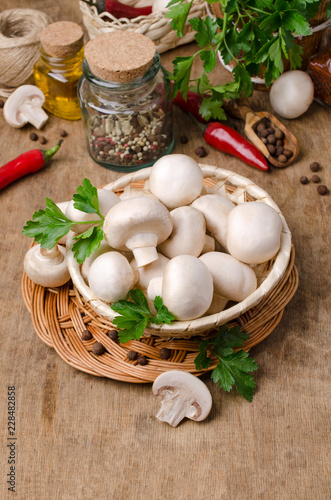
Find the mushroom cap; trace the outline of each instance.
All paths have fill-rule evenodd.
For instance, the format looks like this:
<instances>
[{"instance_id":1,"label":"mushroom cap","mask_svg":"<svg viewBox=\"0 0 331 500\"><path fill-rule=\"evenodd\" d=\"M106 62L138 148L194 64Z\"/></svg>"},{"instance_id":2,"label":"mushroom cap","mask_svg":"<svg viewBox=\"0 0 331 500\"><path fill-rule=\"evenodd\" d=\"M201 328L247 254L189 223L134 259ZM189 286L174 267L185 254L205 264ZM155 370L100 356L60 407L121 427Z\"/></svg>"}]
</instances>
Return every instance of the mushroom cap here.
<instances>
[{"instance_id":1,"label":"mushroom cap","mask_svg":"<svg viewBox=\"0 0 331 500\"><path fill-rule=\"evenodd\" d=\"M28 277L35 283L44 287L58 287L64 285L70 278L70 273L69 273L66 261L66 249L58 245L49 251L45 250L41 254L41 246L38 244L29 249L24 258L24 269Z\"/></svg>"},{"instance_id":2,"label":"mushroom cap","mask_svg":"<svg viewBox=\"0 0 331 500\"><path fill-rule=\"evenodd\" d=\"M85 259L81 266L81 273L84 279L88 282L88 279L90 268L95 259L101 255L107 252L113 251L112 247L104 240L102 240L100 244L99 248L86 258Z\"/></svg>"},{"instance_id":3,"label":"mushroom cap","mask_svg":"<svg viewBox=\"0 0 331 500\"><path fill-rule=\"evenodd\" d=\"M210 252L200 256L200 260L206 264L213 278L214 291L221 296L234 301L240 302L243 300L256 290L257 286L257 280L254 272L252 268L236 259L230 255L220 252Z\"/></svg>"},{"instance_id":4,"label":"mushroom cap","mask_svg":"<svg viewBox=\"0 0 331 500\"><path fill-rule=\"evenodd\" d=\"M112 207L106 215L103 228L105 237L111 246L120 250L127 250L126 242L135 235L146 234L151 234L156 235L157 243L158 244L165 240L170 234L172 230L172 222L169 212L163 204L156 199L149 197L141 197L137 198L131 198L121 201L121 203Z\"/></svg>"},{"instance_id":5,"label":"mushroom cap","mask_svg":"<svg viewBox=\"0 0 331 500\"><path fill-rule=\"evenodd\" d=\"M27 103L31 104L32 106L37 104L41 108L45 100L45 96L41 90L34 85L22 85L15 90L9 97L6 101L3 110L5 119L12 127L19 128L24 126L28 121L24 115L20 112L20 108Z\"/></svg>"},{"instance_id":6,"label":"mushroom cap","mask_svg":"<svg viewBox=\"0 0 331 500\"><path fill-rule=\"evenodd\" d=\"M133 287L136 281L137 277L126 258L121 254L119 252L111 251L98 256L91 265L89 273L89 286L95 295L106 302L115 302L119 300L125 299L128 293Z\"/></svg>"},{"instance_id":7,"label":"mushroom cap","mask_svg":"<svg viewBox=\"0 0 331 500\"><path fill-rule=\"evenodd\" d=\"M163 391L173 391L177 389L179 394L192 398L192 405L186 417L192 420L201 421L205 419L210 412L212 405L212 399L211 394L207 386L198 378L189 372L178 370L170 370L163 373L156 378L153 384L152 389L154 396L162 400L163 398Z\"/></svg>"},{"instance_id":8,"label":"mushroom cap","mask_svg":"<svg viewBox=\"0 0 331 500\"><path fill-rule=\"evenodd\" d=\"M57 207L65 214L67 208L70 201L64 201L66 202L62 202L56 203ZM67 236L68 235L64 235L59 241L58 239L58 244L66 245L64 244L66 244Z\"/></svg>"},{"instance_id":9,"label":"mushroom cap","mask_svg":"<svg viewBox=\"0 0 331 500\"><path fill-rule=\"evenodd\" d=\"M162 297L164 304L177 320L189 320L197 318L203 315L208 309L211 303L213 295L213 282L212 277L206 265L199 259L190 255L179 255L170 260L166 266L163 274Z\"/></svg>"},{"instance_id":10,"label":"mushroom cap","mask_svg":"<svg viewBox=\"0 0 331 500\"><path fill-rule=\"evenodd\" d=\"M277 211L265 203L257 202L248 202L240 204L233 209L228 216L227 239L228 250L231 255L242 262L249 264L256 264L268 261L275 256L280 247L280 242L282 227L282 221Z\"/></svg>"},{"instance_id":11,"label":"mushroom cap","mask_svg":"<svg viewBox=\"0 0 331 500\"><path fill-rule=\"evenodd\" d=\"M165 267L170 260L162 254L158 253L158 259L147 265L143 267L138 268L137 263L135 258L130 263L131 267L139 273L139 284L142 288L147 289L150 281L154 278L158 277L162 277Z\"/></svg>"},{"instance_id":12,"label":"mushroom cap","mask_svg":"<svg viewBox=\"0 0 331 500\"><path fill-rule=\"evenodd\" d=\"M191 157L181 154L170 154L163 157L156 161L151 170L149 181L149 189L167 208L172 209L189 204L200 195L203 185L203 177L202 172L197 162Z\"/></svg>"},{"instance_id":13,"label":"mushroom cap","mask_svg":"<svg viewBox=\"0 0 331 500\"><path fill-rule=\"evenodd\" d=\"M198 197L191 205L191 207L195 208L201 212L205 218L207 231L216 239L225 250L227 250L227 223L228 215L235 206L232 202L225 197L219 194L209 194Z\"/></svg>"},{"instance_id":14,"label":"mushroom cap","mask_svg":"<svg viewBox=\"0 0 331 500\"><path fill-rule=\"evenodd\" d=\"M205 236L206 224L203 216L201 212L190 206L183 206L175 209L170 212L173 224L173 229L169 238L159 245L159 250L162 254L171 259L176 256L184 254L198 257L202 251L205 241Z\"/></svg>"}]
</instances>

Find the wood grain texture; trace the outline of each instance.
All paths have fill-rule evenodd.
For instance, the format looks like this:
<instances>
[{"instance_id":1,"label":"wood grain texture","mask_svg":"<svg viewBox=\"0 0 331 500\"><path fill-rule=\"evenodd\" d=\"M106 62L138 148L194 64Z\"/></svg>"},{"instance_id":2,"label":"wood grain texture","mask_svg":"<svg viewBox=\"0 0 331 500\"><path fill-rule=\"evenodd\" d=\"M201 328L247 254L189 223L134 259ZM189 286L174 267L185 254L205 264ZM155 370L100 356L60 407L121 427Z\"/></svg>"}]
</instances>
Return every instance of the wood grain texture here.
<instances>
[{"instance_id":1,"label":"wood grain texture","mask_svg":"<svg viewBox=\"0 0 331 500\"><path fill-rule=\"evenodd\" d=\"M223 393L206 375L204 379L213 396L213 407L210 417L200 424L185 420L176 430L154 419L159 405L152 395L150 385L131 385L88 375L71 368L37 338L20 294L20 285L23 257L30 243L21 233L22 227L36 209L43 207L46 195L57 202L69 199L83 178L88 177L96 186L109 183L120 175L96 165L89 157L86 149L81 121L70 122L51 116L43 131L50 145L58 141L60 129L67 129L68 136L56 157L48 167L11 185L0 193L1 237L0 241L1 393L1 421L0 498L67 500L142 500L184 500L188 499L261 500L325 500L331 497L329 448L330 414L329 340L330 335L330 196L318 196L315 184L301 185L298 179L303 175L312 176L308 165L313 161L320 161L322 182L331 188L330 163L330 110L315 104L299 120L282 120L299 140L301 152L296 163L286 168L265 174L207 146L209 155L200 162L221 166L251 179L268 192L282 210L293 235L300 281L298 291L286 309L282 321L270 337L251 351L260 368L256 373L257 389L251 405L235 392ZM7 491L7 386L16 385L17 423L17 478L15 495ZM50 14L54 21L62 19L81 22L78 1L54 0L1 0L0 11L15 7L38 8ZM32 128L12 129L6 124L0 109L0 165L37 145L28 139ZM179 110L175 109L176 152L194 156L195 147L204 144L198 128ZM163 64L169 69L175 56L192 54L195 50L194 43L162 55ZM250 102L255 109L271 111L267 92L256 92ZM226 71L218 67L212 79L221 82L232 79ZM184 131L190 141L183 146L178 139ZM230 124L242 131L244 122L231 120Z\"/></svg>"}]
</instances>

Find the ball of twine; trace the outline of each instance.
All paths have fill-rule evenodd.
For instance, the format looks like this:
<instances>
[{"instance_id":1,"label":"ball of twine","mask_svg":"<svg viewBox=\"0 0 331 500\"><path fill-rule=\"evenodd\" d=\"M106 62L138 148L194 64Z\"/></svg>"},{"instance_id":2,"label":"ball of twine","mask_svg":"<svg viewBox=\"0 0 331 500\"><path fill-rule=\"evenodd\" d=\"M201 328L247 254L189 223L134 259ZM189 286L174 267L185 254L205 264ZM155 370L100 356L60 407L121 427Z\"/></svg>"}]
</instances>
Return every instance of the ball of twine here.
<instances>
[{"instance_id":1,"label":"ball of twine","mask_svg":"<svg viewBox=\"0 0 331 500\"><path fill-rule=\"evenodd\" d=\"M26 82L32 76L34 64L39 57L39 39L41 31L52 21L50 17L44 13L33 9L11 9L0 13L0 96L7 97L18 87Z\"/></svg>"}]
</instances>

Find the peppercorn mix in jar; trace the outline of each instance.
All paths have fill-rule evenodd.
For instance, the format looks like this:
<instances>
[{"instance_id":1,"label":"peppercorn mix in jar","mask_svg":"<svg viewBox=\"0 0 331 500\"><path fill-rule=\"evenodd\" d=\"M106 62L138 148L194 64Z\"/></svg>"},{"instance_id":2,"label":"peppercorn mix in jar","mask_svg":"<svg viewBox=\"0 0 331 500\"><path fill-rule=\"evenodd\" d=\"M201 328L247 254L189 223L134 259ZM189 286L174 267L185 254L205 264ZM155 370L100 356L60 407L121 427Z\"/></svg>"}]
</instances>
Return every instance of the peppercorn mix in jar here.
<instances>
[{"instance_id":1,"label":"peppercorn mix in jar","mask_svg":"<svg viewBox=\"0 0 331 500\"><path fill-rule=\"evenodd\" d=\"M153 165L158 158L171 152L174 143L172 113L171 88L164 76L160 66L160 58L151 40L145 36L132 32L119 31L101 35L88 42L85 49L85 59L83 63L83 76L79 85L79 96L88 149L93 160L106 168L120 172L130 172Z\"/></svg>"}]
</instances>

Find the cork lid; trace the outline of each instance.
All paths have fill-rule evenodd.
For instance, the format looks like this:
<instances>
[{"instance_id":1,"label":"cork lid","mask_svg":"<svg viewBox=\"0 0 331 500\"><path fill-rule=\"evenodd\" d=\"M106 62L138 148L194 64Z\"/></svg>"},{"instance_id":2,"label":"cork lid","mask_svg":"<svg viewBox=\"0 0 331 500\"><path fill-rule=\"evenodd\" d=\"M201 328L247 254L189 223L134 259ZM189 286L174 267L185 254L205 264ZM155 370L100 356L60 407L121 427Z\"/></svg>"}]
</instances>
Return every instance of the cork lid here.
<instances>
[{"instance_id":1,"label":"cork lid","mask_svg":"<svg viewBox=\"0 0 331 500\"><path fill-rule=\"evenodd\" d=\"M85 56L91 70L97 77L110 82L128 83L143 75L152 64L155 53L155 48L154 44L148 37L134 32L124 31L114 31L96 37L88 42L85 48Z\"/></svg>"},{"instance_id":2,"label":"cork lid","mask_svg":"<svg viewBox=\"0 0 331 500\"><path fill-rule=\"evenodd\" d=\"M45 52L49 55L55 57L67 57L75 55L83 46L84 42L84 36L83 29L78 24L67 21L61 21L50 24L41 32L40 39L41 44Z\"/></svg>"}]
</instances>

